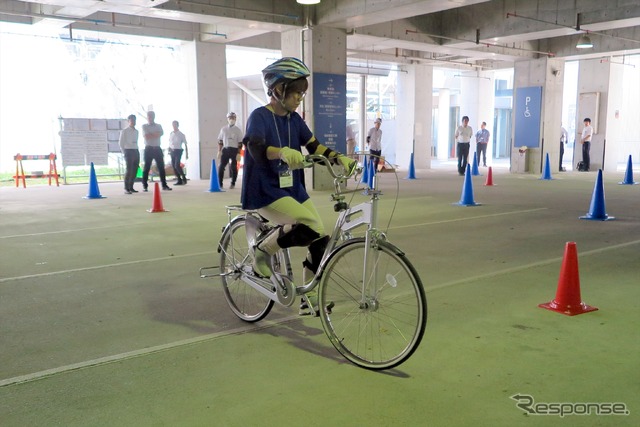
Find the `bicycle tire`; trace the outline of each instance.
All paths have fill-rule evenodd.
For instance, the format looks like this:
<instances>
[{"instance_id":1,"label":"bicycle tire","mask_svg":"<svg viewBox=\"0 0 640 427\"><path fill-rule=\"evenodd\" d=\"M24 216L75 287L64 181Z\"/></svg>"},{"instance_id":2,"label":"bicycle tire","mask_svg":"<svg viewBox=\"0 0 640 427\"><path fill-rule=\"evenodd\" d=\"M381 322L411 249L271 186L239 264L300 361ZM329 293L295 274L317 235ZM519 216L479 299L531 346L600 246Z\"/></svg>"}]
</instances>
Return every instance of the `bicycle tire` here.
<instances>
[{"instance_id":1,"label":"bicycle tire","mask_svg":"<svg viewBox=\"0 0 640 427\"><path fill-rule=\"evenodd\" d=\"M233 219L222 236L220 244L220 270L225 298L230 308L235 315L244 321L252 323L263 319L272 309L274 302L242 280L244 272L252 268L253 256L252 252L248 246L246 235L245 220L243 216Z\"/></svg>"},{"instance_id":2,"label":"bicycle tire","mask_svg":"<svg viewBox=\"0 0 640 427\"><path fill-rule=\"evenodd\" d=\"M424 335L427 319L427 301L422 283L415 269L400 250L388 242L380 241L371 250L375 258L373 262L376 268L367 269L365 281L363 280L365 245L365 238L356 238L346 242L333 251L324 266L319 291L319 307L331 307L320 311L322 325L333 346L349 361L365 369L378 370L394 368L408 359L418 347ZM367 283L363 293L363 283Z\"/></svg>"}]
</instances>

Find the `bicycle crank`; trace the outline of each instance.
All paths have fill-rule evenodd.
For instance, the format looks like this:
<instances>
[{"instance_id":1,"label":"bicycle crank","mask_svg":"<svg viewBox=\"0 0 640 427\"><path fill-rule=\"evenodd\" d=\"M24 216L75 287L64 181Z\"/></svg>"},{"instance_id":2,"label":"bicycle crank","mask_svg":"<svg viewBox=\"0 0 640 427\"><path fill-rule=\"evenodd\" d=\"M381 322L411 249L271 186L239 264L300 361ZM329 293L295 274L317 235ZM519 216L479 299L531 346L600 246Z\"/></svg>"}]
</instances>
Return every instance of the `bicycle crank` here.
<instances>
[{"instance_id":1,"label":"bicycle crank","mask_svg":"<svg viewBox=\"0 0 640 427\"><path fill-rule=\"evenodd\" d=\"M274 285L276 289L276 294L277 302L285 306L291 306L294 302L296 298L296 288L292 281L286 276L276 273L271 276L271 281Z\"/></svg>"}]
</instances>

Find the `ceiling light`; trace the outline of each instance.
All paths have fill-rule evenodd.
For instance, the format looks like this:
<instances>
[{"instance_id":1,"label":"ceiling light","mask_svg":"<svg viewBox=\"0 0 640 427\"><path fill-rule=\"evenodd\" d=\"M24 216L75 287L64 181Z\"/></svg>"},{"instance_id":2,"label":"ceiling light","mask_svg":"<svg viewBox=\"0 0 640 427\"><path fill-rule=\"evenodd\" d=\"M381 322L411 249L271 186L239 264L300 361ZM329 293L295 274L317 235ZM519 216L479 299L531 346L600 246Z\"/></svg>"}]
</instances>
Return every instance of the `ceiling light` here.
<instances>
[{"instance_id":1,"label":"ceiling light","mask_svg":"<svg viewBox=\"0 0 640 427\"><path fill-rule=\"evenodd\" d=\"M576 48L581 49L593 48L593 44L590 39L587 35L582 35L578 41Z\"/></svg>"},{"instance_id":2,"label":"ceiling light","mask_svg":"<svg viewBox=\"0 0 640 427\"><path fill-rule=\"evenodd\" d=\"M297 3L305 5L319 4L321 0L297 0Z\"/></svg>"}]
</instances>

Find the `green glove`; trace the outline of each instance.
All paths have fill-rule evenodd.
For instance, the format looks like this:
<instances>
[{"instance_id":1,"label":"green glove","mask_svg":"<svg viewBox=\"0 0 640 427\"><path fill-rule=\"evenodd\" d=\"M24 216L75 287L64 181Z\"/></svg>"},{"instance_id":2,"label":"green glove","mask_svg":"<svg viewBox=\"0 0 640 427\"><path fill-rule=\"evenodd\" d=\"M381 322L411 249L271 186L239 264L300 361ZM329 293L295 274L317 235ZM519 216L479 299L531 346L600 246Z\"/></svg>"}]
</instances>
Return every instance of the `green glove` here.
<instances>
[{"instance_id":1,"label":"green glove","mask_svg":"<svg viewBox=\"0 0 640 427\"><path fill-rule=\"evenodd\" d=\"M279 156L282 161L288 164L291 169L296 169L301 167L304 161L304 157L300 151L295 150L288 147L283 147L280 151Z\"/></svg>"},{"instance_id":2,"label":"green glove","mask_svg":"<svg viewBox=\"0 0 640 427\"><path fill-rule=\"evenodd\" d=\"M356 161L344 155L338 155L338 160L342 165L345 169L347 177L348 176L350 176L354 171L357 165Z\"/></svg>"}]
</instances>

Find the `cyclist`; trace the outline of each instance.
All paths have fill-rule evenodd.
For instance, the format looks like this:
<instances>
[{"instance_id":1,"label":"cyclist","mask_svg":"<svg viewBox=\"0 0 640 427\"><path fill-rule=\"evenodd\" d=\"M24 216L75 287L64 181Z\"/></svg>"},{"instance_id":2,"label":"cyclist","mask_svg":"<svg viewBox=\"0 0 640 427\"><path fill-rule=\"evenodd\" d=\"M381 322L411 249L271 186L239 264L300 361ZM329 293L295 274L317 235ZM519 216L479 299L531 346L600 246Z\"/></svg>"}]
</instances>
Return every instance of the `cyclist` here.
<instances>
[{"instance_id":1,"label":"cyclist","mask_svg":"<svg viewBox=\"0 0 640 427\"><path fill-rule=\"evenodd\" d=\"M278 226L260 240L254 248L254 271L262 277L271 277L271 258L279 249L297 246L308 247L308 253L303 265L303 279L306 284L315 274L329 239L325 232L322 221L306 190L302 165L304 157L300 149L304 146L309 153L323 155L343 166L350 172L357 165L353 160L319 143L296 110L302 101L308 88L309 69L297 58L283 57L262 70L264 83L270 100L268 104L253 111L248 120L244 141L247 148L244 167L241 200L243 209L255 209L261 215ZM307 293L308 302L303 298L299 314L317 314L317 292Z\"/></svg>"}]
</instances>

